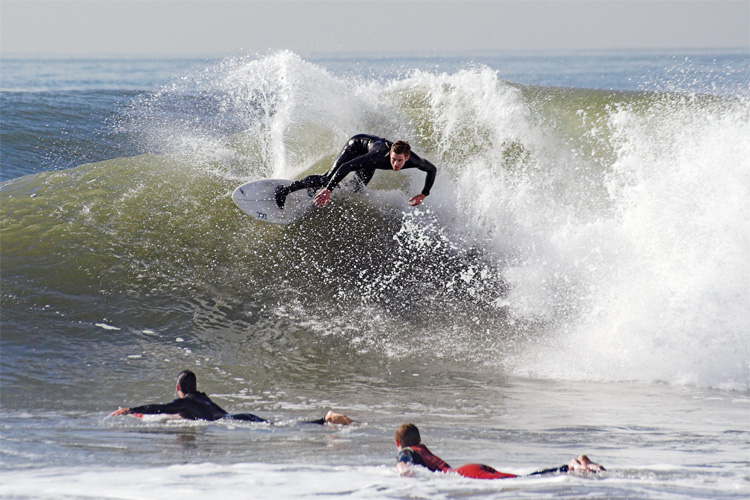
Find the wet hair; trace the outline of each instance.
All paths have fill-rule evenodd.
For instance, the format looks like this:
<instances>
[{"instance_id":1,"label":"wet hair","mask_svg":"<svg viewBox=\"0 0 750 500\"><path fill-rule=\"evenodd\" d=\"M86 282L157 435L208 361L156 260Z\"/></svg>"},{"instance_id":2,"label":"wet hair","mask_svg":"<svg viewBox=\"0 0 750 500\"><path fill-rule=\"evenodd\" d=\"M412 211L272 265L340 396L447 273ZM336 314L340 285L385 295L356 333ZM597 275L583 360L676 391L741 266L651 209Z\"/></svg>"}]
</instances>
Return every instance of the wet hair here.
<instances>
[{"instance_id":1,"label":"wet hair","mask_svg":"<svg viewBox=\"0 0 750 500\"><path fill-rule=\"evenodd\" d=\"M396 431L395 439L401 447L405 447L417 445L421 443L421 437L418 428L413 423L402 424Z\"/></svg>"},{"instance_id":2,"label":"wet hair","mask_svg":"<svg viewBox=\"0 0 750 500\"><path fill-rule=\"evenodd\" d=\"M405 141L400 140L393 143L391 147L391 151L395 154L402 154L409 157L411 149L409 143Z\"/></svg>"},{"instance_id":3,"label":"wet hair","mask_svg":"<svg viewBox=\"0 0 750 500\"><path fill-rule=\"evenodd\" d=\"M185 394L191 394L197 392L197 382L195 374L189 370L183 370L178 376L177 380L177 384L181 392Z\"/></svg>"}]
</instances>

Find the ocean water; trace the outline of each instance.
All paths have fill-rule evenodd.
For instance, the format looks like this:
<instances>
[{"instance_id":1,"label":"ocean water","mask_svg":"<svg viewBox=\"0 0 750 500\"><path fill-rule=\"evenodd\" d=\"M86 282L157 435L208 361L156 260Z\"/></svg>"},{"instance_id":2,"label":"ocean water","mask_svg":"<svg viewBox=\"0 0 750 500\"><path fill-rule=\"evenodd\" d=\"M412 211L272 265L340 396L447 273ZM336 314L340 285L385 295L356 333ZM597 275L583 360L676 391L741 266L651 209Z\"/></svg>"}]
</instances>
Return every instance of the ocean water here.
<instances>
[{"instance_id":1,"label":"ocean water","mask_svg":"<svg viewBox=\"0 0 750 500\"><path fill-rule=\"evenodd\" d=\"M693 51L684 53L482 54L464 57L305 57L289 52L233 56L218 60L1 60L0 65L0 280L0 498L564 498L737 499L750 497L750 77L750 53ZM330 206L291 226L267 226L243 215L229 197L238 184L267 177L292 178L326 170L348 137L360 131L404 139L439 168L432 194L416 209L405 204L424 182L420 173L378 173L363 196L337 190ZM407 420L420 426L425 444L454 466L477 461L519 475L563 463L583 452L607 467L607 473L482 481L420 471L414 479L396 476L393 431ZM117 407L173 400L175 376L185 367L197 372L199 388L232 413L251 412L269 419L273 424L215 423L107 417ZM332 408L358 421L350 427L306 425Z\"/></svg>"}]
</instances>

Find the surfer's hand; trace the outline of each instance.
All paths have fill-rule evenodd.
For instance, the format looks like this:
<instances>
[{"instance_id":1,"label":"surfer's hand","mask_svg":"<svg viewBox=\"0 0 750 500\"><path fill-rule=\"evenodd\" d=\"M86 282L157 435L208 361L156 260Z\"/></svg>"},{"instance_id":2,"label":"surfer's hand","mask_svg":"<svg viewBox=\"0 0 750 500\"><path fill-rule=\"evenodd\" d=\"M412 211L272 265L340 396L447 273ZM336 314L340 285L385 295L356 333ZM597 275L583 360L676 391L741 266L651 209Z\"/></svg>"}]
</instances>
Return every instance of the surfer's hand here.
<instances>
[{"instance_id":1,"label":"surfer's hand","mask_svg":"<svg viewBox=\"0 0 750 500\"><path fill-rule=\"evenodd\" d=\"M129 408L121 408L115 411L110 414L110 417L115 416L126 414L128 414L130 410Z\"/></svg>"},{"instance_id":2,"label":"surfer's hand","mask_svg":"<svg viewBox=\"0 0 750 500\"><path fill-rule=\"evenodd\" d=\"M426 196L424 194L420 194L413 197L409 200L409 205L414 206L416 206L422 203Z\"/></svg>"},{"instance_id":3,"label":"surfer's hand","mask_svg":"<svg viewBox=\"0 0 750 500\"><path fill-rule=\"evenodd\" d=\"M397 465L397 472L399 476L404 477L414 477L414 472L408 464L403 462L398 462Z\"/></svg>"},{"instance_id":4,"label":"surfer's hand","mask_svg":"<svg viewBox=\"0 0 750 500\"><path fill-rule=\"evenodd\" d=\"M314 204L319 208L327 205L330 199L331 191L325 188L315 196L314 200Z\"/></svg>"}]
</instances>

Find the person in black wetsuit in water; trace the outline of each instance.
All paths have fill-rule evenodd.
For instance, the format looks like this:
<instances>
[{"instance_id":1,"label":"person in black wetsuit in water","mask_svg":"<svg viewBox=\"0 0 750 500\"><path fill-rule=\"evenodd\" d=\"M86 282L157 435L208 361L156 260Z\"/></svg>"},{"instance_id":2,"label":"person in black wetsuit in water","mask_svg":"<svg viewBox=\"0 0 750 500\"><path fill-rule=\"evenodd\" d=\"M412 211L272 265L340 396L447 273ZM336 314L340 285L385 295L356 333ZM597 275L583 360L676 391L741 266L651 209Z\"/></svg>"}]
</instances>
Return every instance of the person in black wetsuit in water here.
<instances>
[{"instance_id":1,"label":"person in black wetsuit in water","mask_svg":"<svg viewBox=\"0 0 750 500\"><path fill-rule=\"evenodd\" d=\"M162 414L190 420L204 420L213 421L221 419L229 419L254 422L267 422L267 420L249 413L239 414L230 414L217 405L204 393L197 391L197 382L195 374L189 370L183 370L178 376L176 388L178 398L169 403L163 404L152 404L129 408L121 408L111 413L110 416L132 414L136 415L153 414ZM327 415L319 420L311 421L306 423L323 424L328 423L348 425L353 422L347 416L329 411Z\"/></svg>"},{"instance_id":2,"label":"person in black wetsuit in water","mask_svg":"<svg viewBox=\"0 0 750 500\"><path fill-rule=\"evenodd\" d=\"M342 150L331 168L326 174L309 176L287 185L281 185L276 188L275 199L278 207L283 209L287 195L301 189L315 190L324 187L315 197L314 202L317 207L328 205L332 190L351 172L355 171L359 184L368 185L376 170L391 170L398 171L402 169L416 168L426 173L425 184L422 192L409 200L409 204L413 206L419 205L429 193L436 177L436 167L428 161L411 152L410 145L404 141L391 142L383 138L365 134L360 134L352 137Z\"/></svg>"}]
</instances>

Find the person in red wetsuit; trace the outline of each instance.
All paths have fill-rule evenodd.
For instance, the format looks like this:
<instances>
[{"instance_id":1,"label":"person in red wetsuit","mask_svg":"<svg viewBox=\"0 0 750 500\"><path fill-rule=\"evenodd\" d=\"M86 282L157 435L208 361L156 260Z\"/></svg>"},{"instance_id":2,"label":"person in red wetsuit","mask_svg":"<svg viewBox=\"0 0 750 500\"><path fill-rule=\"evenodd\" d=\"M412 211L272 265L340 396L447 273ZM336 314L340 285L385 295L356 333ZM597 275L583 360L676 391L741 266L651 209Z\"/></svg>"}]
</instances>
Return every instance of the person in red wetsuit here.
<instances>
[{"instance_id":1,"label":"person in red wetsuit","mask_svg":"<svg viewBox=\"0 0 750 500\"><path fill-rule=\"evenodd\" d=\"M429 193L436 176L436 166L412 152L408 142L402 141L392 142L383 138L366 134L359 134L350 138L329 170L326 174L311 175L287 185L279 185L275 191L275 200L278 207L283 208L287 197L290 193L306 188L311 194L320 188L324 188L314 197L315 206L321 207L328 204L332 190L350 173L355 171L359 189L369 183L376 170L398 170L416 168L426 173L425 182L422 192L409 200L409 204L413 206L419 205Z\"/></svg>"},{"instance_id":2,"label":"person in red wetsuit","mask_svg":"<svg viewBox=\"0 0 750 500\"><path fill-rule=\"evenodd\" d=\"M464 477L480 479L493 479L514 478L519 476L513 474L500 472L489 466L482 464L467 464L457 468L453 468L440 458L432 453L421 441L421 437L418 429L414 424L408 423L400 426L395 433L395 441L398 448L397 461L397 468L399 475L406 476L413 475L412 465L417 465L425 467L431 471L450 472L455 472ZM569 464L554 468L546 469L535 472L529 475L537 475L555 473L565 473L573 471L599 472L606 470L601 465L591 462L586 455L581 455L577 458L573 458Z\"/></svg>"},{"instance_id":3,"label":"person in red wetsuit","mask_svg":"<svg viewBox=\"0 0 750 500\"><path fill-rule=\"evenodd\" d=\"M178 398L169 403L163 404L151 404L128 408L121 408L111 413L110 416L127 415L141 416L147 414L158 414L167 415L173 418L179 418L191 420L204 420L213 421L221 419L228 419L255 422L268 422L264 419L250 413L238 414L230 414L213 402L205 393L197 391L197 380L195 374L189 370L183 370L178 376L176 388ZM329 411L325 417L307 423L323 424L328 423L348 425L353 421L345 415Z\"/></svg>"}]
</instances>

